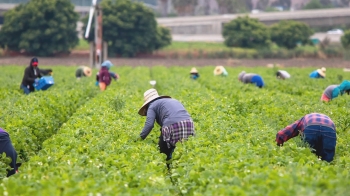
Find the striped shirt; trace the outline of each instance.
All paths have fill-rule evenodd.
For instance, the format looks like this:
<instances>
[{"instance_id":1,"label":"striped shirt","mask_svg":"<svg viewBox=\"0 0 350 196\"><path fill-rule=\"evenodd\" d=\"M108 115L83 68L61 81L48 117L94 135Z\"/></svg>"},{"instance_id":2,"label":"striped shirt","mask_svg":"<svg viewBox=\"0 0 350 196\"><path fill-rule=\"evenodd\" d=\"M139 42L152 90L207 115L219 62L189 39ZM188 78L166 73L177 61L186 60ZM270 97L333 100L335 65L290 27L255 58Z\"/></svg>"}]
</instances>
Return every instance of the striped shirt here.
<instances>
[{"instance_id":1,"label":"striped shirt","mask_svg":"<svg viewBox=\"0 0 350 196\"><path fill-rule=\"evenodd\" d=\"M326 126L335 130L335 126L332 120L327 116L323 114L316 113L312 113L306 115L302 118L289 125L285 128L279 131L276 136L276 140L279 144L281 140L284 142L289 140L290 139L299 135L299 131L303 132L307 126L315 125L319 125Z\"/></svg>"}]
</instances>

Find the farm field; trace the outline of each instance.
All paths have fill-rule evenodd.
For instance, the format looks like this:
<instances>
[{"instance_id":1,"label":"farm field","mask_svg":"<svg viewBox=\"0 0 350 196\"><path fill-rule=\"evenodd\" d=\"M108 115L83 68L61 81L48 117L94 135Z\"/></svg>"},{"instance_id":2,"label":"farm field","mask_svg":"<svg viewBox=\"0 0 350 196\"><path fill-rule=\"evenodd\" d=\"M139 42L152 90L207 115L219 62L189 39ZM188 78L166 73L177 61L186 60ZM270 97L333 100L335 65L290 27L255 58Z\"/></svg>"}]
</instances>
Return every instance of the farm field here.
<instances>
[{"instance_id":1,"label":"farm field","mask_svg":"<svg viewBox=\"0 0 350 196\"><path fill-rule=\"evenodd\" d=\"M310 79L307 75L316 68L282 68L292 75L290 80L280 81L275 78L275 69L260 67L227 67L228 77L213 77L214 66L205 66L197 67L201 77L195 81L189 79L190 67L170 66L114 66L111 71L119 73L120 81L113 81L106 91L100 92L95 85L96 69L91 77L76 81L74 75L76 66L52 66L55 85L45 91L36 92L26 96L19 89L24 70L24 66L0 66L0 126L9 132L13 144L23 163L19 174L0 180L0 194L10 195L269 195L273 196L282 195L347 195L350 190L350 154L349 150L350 126L350 96L343 95L328 103L319 102L322 93L328 85L341 83L340 78L350 80L350 72L344 72L339 68L327 68L327 79ZM156 88L161 95L168 95L182 102L194 120L196 131L196 136L183 143L178 143L173 156L171 170L166 169L165 154L160 154L157 148L160 127L156 125L149 136L143 141L136 141L146 119L137 114L139 108L143 103L143 92L152 87L148 82L153 79L157 81ZM285 143L283 147L277 147L275 140L276 132L307 114L313 112L325 113L334 121L337 128L337 143L335 160L329 163L320 160L296 137ZM243 70L261 75L267 86L263 89L237 82L237 76ZM2 168L0 176L5 174Z\"/></svg>"}]
</instances>

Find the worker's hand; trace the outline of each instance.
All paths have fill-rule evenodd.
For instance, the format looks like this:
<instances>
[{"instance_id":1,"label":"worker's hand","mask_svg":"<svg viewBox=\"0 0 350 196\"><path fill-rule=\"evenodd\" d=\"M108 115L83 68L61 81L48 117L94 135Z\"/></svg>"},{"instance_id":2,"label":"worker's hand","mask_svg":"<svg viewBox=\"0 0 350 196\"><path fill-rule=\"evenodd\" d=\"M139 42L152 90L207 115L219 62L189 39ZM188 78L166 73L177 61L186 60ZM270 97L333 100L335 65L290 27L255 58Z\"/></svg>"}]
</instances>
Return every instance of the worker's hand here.
<instances>
[{"instance_id":1,"label":"worker's hand","mask_svg":"<svg viewBox=\"0 0 350 196\"><path fill-rule=\"evenodd\" d=\"M283 142L282 138L278 138L276 139L277 143L277 146L283 146L284 140Z\"/></svg>"},{"instance_id":2,"label":"worker's hand","mask_svg":"<svg viewBox=\"0 0 350 196\"><path fill-rule=\"evenodd\" d=\"M34 82L35 82L36 86L39 82L39 79L37 77Z\"/></svg>"},{"instance_id":3,"label":"worker's hand","mask_svg":"<svg viewBox=\"0 0 350 196\"><path fill-rule=\"evenodd\" d=\"M95 83L96 86L99 86L99 82L97 80Z\"/></svg>"}]
</instances>

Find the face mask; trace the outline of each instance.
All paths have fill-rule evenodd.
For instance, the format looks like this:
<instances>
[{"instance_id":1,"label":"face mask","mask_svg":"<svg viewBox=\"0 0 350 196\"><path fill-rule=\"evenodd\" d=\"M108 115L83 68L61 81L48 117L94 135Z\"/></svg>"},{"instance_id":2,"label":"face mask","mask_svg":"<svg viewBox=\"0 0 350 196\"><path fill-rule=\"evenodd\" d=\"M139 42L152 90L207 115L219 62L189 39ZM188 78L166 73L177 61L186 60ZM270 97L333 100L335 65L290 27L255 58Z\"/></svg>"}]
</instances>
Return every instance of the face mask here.
<instances>
[{"instance_id":1,"label":"face mask","mask_svg":"<svg viewBox=\"0 0 350 196\"><path fill-rule=\"evenodd\" d=\"M37 67L38 65L38 63L37 62L33 62L32 65L33 67Z\"/></svg>"}]
</instances>

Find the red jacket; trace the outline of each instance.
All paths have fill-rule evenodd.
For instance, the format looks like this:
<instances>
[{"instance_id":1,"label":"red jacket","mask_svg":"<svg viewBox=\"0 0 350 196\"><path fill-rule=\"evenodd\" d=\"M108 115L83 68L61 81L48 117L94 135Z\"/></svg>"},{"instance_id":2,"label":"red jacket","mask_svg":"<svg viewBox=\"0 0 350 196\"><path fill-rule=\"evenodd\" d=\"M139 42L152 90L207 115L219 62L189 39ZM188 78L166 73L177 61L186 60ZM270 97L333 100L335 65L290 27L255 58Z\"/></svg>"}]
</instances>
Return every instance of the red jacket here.
<instances>
[{"instance_id":1,"label":"red jacket","mask_svg":"<svg viewBox=\"0 0 350 196\"><path fill-rule=\"evenodd\" d=\"M104 83L108 86L111 82L111 77L109 73L109 71L106 67L102 67L99 72L99 82L103 82Z\"/></svg>"}]
</instances>

